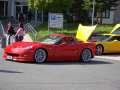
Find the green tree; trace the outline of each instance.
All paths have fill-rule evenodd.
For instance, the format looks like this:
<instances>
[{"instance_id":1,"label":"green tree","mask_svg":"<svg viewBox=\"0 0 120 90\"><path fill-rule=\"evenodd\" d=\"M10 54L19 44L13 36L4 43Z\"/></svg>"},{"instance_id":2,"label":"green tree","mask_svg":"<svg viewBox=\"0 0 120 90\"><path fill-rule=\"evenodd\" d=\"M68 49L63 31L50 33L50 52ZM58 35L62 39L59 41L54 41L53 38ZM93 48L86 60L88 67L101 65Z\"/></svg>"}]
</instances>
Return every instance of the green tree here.
<instances>
[{"instance_id":1,"label":"green tree","mask_svg":"<svg viewBox=\"0 0 120 90\"><path fill-rule=\"evenodd\" d=\"M72 13L73 18L73 22L77 22L88 23L89 22L89 18L87 12L87 10L83 9L83 7L82 6L84 2L82 1L84 0L74 0L72 4L72 8L70 10L71 15Z\"/></svg>"},{"instance_id":2,"label":"green tree","mask_svg":"<svg viewBox=\"0 0 120 90\"><path fill-rule=\"evenodd\" d=\"M42 13L42 18L41 16L42 22L43 24L43 13L45 12L43 12L46 8L49 2L50 3L53 1L51 0L28 0L28 6L30 10L34 10L35 12L35 22L37 22L37 14L38 12L36 11L41 11Z\"/></svg>"},{"instance_id":3,"label":"green tree","mask_svg":"<svg viewBox=\"0 0 120 90\"><path fill-rule=\"evenodd\" d=\"M74 0L28 0L28 3L29 9L34 10L39 10L43 12L43 11L46 12L46 11L49 12L55 12L62 13L68 11L69 11L69 10L71 7Z\"/></svg>"},{"instance_id":4,"label":"green tree","mask_svg":"<svg viewBox=\"0 0 120 90\"><path fill-rule=\"evenodd\" d=\"M73 0L53 0L52 2L48 3L48 7L47 8L49 12L63 12L67 11L71 8Z\"/></svg>"},{"instance_id":5,"label":"green tree","mask_svg":"<svg viewBox=\"0 0 120 90\"><path fill-rule=\"evenodd\" d=\"M46 10L52 12L63 12L67 10L71 7L73 0L28 0L28 5L30 9L35 9L42 10Z\"/></svg>"},{"instance_id":6,"label":"green tree","mask_svg":"<svg viewBox=\"0 0 120 90\"><path fill-rule=\"evenodd\" d=\"M34 9L41 10L45 9L48 3L52 1L53 0L28 0L28 3L29 9L33 9L34 11Z\"/></svg>"}]
</instances>

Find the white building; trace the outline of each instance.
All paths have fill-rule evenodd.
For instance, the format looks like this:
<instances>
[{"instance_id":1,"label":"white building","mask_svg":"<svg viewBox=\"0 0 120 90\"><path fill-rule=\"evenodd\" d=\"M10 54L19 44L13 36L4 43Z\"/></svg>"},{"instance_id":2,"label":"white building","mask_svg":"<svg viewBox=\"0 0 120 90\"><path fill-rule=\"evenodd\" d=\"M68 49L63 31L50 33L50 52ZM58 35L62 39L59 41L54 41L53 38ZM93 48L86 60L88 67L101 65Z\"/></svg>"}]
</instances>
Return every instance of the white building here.
<instances>
[{"instance_id":1,"label":"white building","mask_svg":"<svg viewBox=\"0 0 120 90\"><path fill-rule=\"evenodd\" d=\"M22 13L27 14L28 11L27 0L0 0L0 16L6 16L11 17L12 16L17 19L18 18L18 14L22 12Z\"/></svg>"},{"instance_id":2,"label":"white building","mask_svg":"<svg viewBox=\"0 0 120 90\"><path fill-rule=\"evenodd\" d=\"M114 10L107 10L107 11L103 13L103 19L102 23L105 24L113 24L120 23L120 4L119 4L118 5L118 6L114 8L112 9ZM120 1L118 2L118 3L120 3Z\"/></svg>"},{"instance_id":3,"label":"white building","mask_svg":"<svg viewBox=\"0 0 120 90\"><path fill-rule=\"evenodd\" d=\"M104 10L103 14L102 12L102 16L101 15L101 13L97 12L95 12L94 20L96 23L100 23L100 21L101 17L102 17L102 24L113 24L120 23L120 16L119 18L120 14L120 1L117 2L118 6L114 7L113 7L110 9ZM92 16L92 12L94 11L90 11L89 14L90 18ZM95 9L96 11L96 8Z\"/></svg>"}]
</instances>

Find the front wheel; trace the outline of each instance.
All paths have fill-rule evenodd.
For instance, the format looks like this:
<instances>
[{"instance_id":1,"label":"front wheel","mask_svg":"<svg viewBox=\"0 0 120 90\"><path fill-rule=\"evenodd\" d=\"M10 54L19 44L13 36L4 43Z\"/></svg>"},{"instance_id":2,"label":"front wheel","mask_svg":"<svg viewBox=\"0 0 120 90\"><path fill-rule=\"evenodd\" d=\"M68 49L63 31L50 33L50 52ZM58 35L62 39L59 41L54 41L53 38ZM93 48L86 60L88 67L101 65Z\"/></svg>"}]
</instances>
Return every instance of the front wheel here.
<instances>
[{"instance_id":1,"label":"front wheel","mask_svg":"<svg viewBox=\"0 0 120 90\"><path fill-rule=\"evenodd\" d=\"M38 63L42 63L46 61L47 57L47 52L43 49L37 49L35 53L35 57L34 55L35 59L35 62Z\"/></svg>"},{"instance_id":2,"label":"front wheel","mask_svg":"<svg viewBox=\"0 0 120 90\"><path fill-rule=\"evenodd\" d=\"M92 57L92 53L90 49L84 49L81 54L81 60L84 62L90 61Z\"/></svg>"}]
</instances>

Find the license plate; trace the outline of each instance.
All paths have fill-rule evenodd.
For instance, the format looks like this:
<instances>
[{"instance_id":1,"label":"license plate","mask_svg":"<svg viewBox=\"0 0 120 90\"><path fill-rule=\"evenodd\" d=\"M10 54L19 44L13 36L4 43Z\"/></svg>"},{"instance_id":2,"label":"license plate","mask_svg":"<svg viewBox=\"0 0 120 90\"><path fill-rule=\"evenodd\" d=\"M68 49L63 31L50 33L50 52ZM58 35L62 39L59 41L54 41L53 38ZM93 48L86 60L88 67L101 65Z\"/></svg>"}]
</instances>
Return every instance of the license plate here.
<instances>
[{"instance_id":1,"label":"license plate","mask_svg":"<svg viewBox=\"0 0 120 90\"><path fill-rule=\"evenodd\" d=\"M9 56L8 54L7 59L12 59L12 56Z\"/></svg>"}]
</instances>

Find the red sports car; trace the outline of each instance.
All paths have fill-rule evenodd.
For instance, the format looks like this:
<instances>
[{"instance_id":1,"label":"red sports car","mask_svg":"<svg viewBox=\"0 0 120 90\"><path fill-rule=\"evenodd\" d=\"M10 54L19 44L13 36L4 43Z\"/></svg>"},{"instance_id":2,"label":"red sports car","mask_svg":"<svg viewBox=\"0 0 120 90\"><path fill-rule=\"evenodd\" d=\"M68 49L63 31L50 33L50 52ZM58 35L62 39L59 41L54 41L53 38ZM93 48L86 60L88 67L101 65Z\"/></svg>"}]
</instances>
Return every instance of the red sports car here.
<instances>
[{"instance_id":1,"label":"red sports car","mask_svg":"<svg viewBox=\"0 0 120 90\"><path fill-rule=\"evenodd\" d=\"M96 51L95 47L95 43L91 42L86 42L78 41L72 37L71 36L67 36L63 34L51 34L41 39L40 42L16 42L11 45L7 46L4 50L3 58L6 60L11 59L9 60L18 61L34 61L38 63L42 63L46 61L90 61L94 56Z\"/></svg>"}]
</instances>

